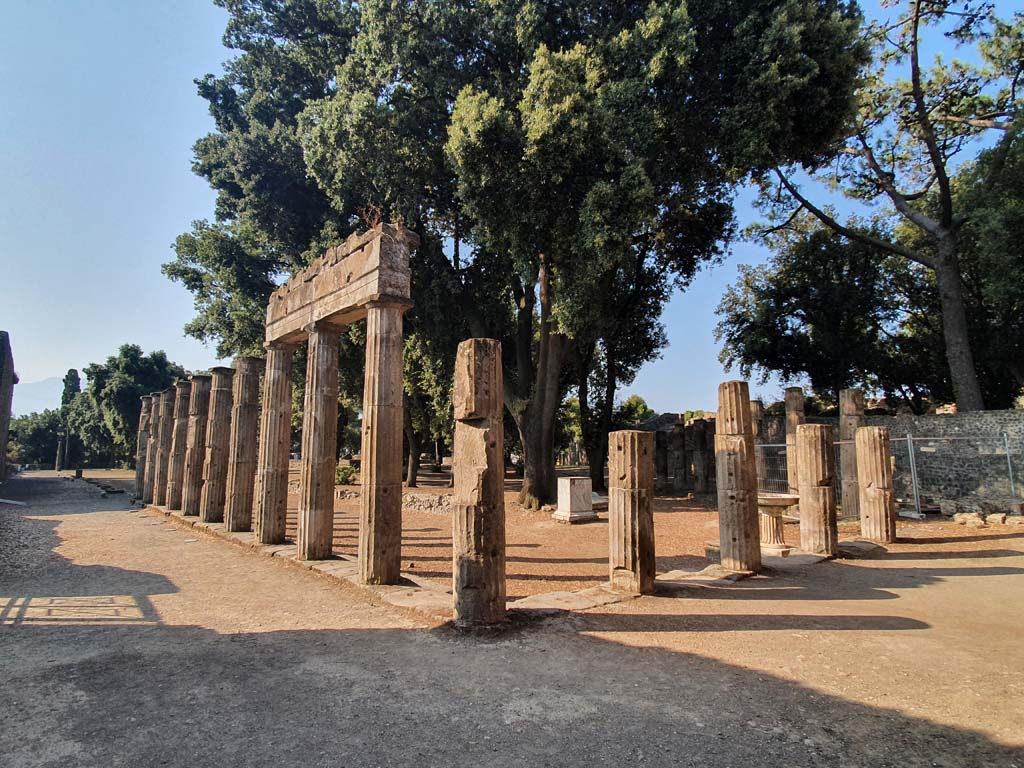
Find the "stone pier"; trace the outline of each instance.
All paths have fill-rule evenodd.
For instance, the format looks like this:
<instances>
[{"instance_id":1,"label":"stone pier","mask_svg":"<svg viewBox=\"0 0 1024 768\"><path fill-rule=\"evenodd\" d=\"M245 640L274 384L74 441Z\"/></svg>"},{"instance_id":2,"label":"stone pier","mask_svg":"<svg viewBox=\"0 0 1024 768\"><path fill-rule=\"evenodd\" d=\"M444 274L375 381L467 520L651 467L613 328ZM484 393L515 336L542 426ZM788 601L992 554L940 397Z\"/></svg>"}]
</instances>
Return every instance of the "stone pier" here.
<instances>
[{"instance_id":1,"label":"stone pier","mask_svg":"<svg viewBox=\"0 0 1024 768\"><path fill-rule=\"evenodd\" d=\"M833 431L830 425L804 424L797 427L796 446L798 469L801 551L830 556L836 555L838 540L835 483L835 468Z\"/></svg>"},{"instance_id":2,"label":"stone pier","mask_svg":"<svg viewBox=\"0 0 1024 768\"><path fill-rule=\"evenodd\" d=\"M199 517L204 522L222 522L224 514L232 401L232 385L233 369L224 367L215 367L211 369L212 377L206 433L206 446L202 477L203 482L200 500Z\"/></svg>"},{"instance_id":3,"label":"stone pier","mask_svg":"<svg viewBox=\"0 0 1024 768\"><path fill-rule=\"evenodd\" d=\"M155 478L156 474L158 446L159 441L160 403L161 393L155 392L150 395L151 406L150 413L150 427L146 452L146 465L144 475L143 493L142 500L144 504L152 504L154 500Z\"/></svg>"},{"instance_id":4,"label":"stone pier","mask_svg":"<svg viewBox=\"0 0 1024 768\"><path fill-rule=\"evenodd\" d=\"M855 438L856 430L864 424L865 399L863 391L858 389L844 389L839 392L839 424L841 494L840 501L844 518L859 518L859 492Z\"/></svg>"},{"instance_id":5,"label":"stone pier","mask_svg":"<svg viewBox=\"0 0 1024 768\"><path fill-rule=\"evenodd\" d=\"M655 556L653 509L654 489L654 437L651 432L634 430L621 430L610 433L608 455L609 489L608 494L610 587L615 590L635 594L650 594L654 592Z\"/></svg>"},{"instance_id":6,"label":"stone pier","mask_svg":"<svg viewBox=\"0 0 1024 768\"><path fill-rule=\"evenodd\" d=\"M752 432L756 443L763 440L765 436L765 407L763 403L760 399L755 399L750 402L752 425Z\"/></svg>"},{"instance_id":7,"label":"stone pier","mask_svg":"<svg viewBox=\"0 0 1024 768\"><path fill-rule=\"evenodd\" d=\"M167 495L167 481L169 472L170 454L173 429L173 415L175 391L172 387L160 393L159 401L160 415L157 447L157 458L154 481L153 498L153 503L158 506L166 505Z\"/></svg>"},{"instance_id":8,"label":"stone pier","mask_svg":"<svg viewBox=\"0 0 1024 768\"><path fill-rule=\"evenodd\" d=\"M263 544L281 544L285 539L288 474L291 440L292 387L291 378L295 346L291 344L272 342L265 345L266 357L256 481L256 518L254 524L256 540Z\"/></svg>"},{"instance_id":9,"label":"stone pier","mask_svg":"<svg viewBox=\"0 0 1024 768\"><path fill-rule=\"evenodd\" d=\"M206 436L210 393L212 377L208 374L193 374L189 378L192 385L189 403L185 463L183 478L182 511L187 516L199 516L203 477L203 465L205 460Z\"/></svg>"},{"instance_id":10,"label":"stone pier","mask_svg":"<svg viewBox=\"0 0 1024 768\"><path fill-rule=\"evenodd\" d=\"M186 380L180 380L175 383L175 397L169 467L166 506L171 510L182 510L182 505L185 461L186 457L188 417L191 389L191 382Z\"/></svg>"},{"instance_id":11,"label":"stone pier","mask_svg":"<svg viewBox=\"0 0 1024 768\"><path fill-rule=\"evenodd\" d=\"M693 479L694 493L706 493L708 489L709 462L707 455L707 422L703 419L695 419L692 424L693 449L691 455L691 475Z\"/></svg>"},{"instance_id":12,"label":"stone pier","mask_svg":"<svg viewBox=\"0 0 1024 768\"><path fill-rule=\"evenodd\" d=\"M891 459L892 454L889 432L885 427L859 427L855 434L859 490L859 508L861 532L862 537L880 543L891 543L895 541L895 497Z\"/></svg>"},{"instance_id":13,"label":"stone pier","mask_svg":"<svg viewBox=\"0 0 1024 768\"><path fill-rule=\"evenodd\" d=\"M500 342L489 339L470 339L459 344L455 365L454 398L455 428L453 458L454 487L453 506L453 587L455 621L457 625L479 625L500 623L506 615L503 398L501 347Z\"/></svg>"},{"instance_id":14,"label":"stone pier","mask_svg":"<svg viewBox=\"0 0 1024 768\"><path fill-rule=\"evenodd\" d=\"M758 488L748 384L744 381L731 381L720 384L718 394L718 413L715 438L715 452L721 557L721 563L725 568L740 572L758 572L761 568L761 557L758 503Z\"/></svg>"},{"instance_id":15,"label":"stone pier","mask_svg":"<svg viewBox=\"0 0 1024 768\"><path fill-rule=\"evenodd\" d=\"M805 422L805 407L806 399L803 389L799 387L790 387L785 389L785 419L786 441L787 474L789 493L798 495L798 464L796 448L796 435L797 427Z\"/></svg>"},{"instance_id":16,"label":"stone pier","mask_svg":"<svg viewBox=\"0 0 1024 768\"><path fill-rule=\"evenodd\" d=\"M142 499L144 495L145 474L148 443L150 430L152 398L149 394L140 398L141 403L140 416L137 437L136 464L135 473L135 495L136 499Z\"/></svg>"},{"instance_id":17,"label":"stone pier","mask_svg":"<svg viewBox=\"0 0 1024 768\"><path fill-rule=\"evenodd\" d=\"M678 494L687 488L688 478L685 445L685 428L681 422L673 426L668 438L668 446L669 462L672 469L672 490Z\"/></svg>"},{"instance_id":18,"label":"stone pier","mask_svg":"<svg viewBox=\"0 0 1024 768\"><path fill-rule=\"evenodd\" d=\"M225 515L225 528L229 531L247 531L251 530L258 442L259 402L259 379L263 361L254 357L240 357L235 359L235 372L233 380L233 408L230 433Z\"/></svg>"}]
</instances>

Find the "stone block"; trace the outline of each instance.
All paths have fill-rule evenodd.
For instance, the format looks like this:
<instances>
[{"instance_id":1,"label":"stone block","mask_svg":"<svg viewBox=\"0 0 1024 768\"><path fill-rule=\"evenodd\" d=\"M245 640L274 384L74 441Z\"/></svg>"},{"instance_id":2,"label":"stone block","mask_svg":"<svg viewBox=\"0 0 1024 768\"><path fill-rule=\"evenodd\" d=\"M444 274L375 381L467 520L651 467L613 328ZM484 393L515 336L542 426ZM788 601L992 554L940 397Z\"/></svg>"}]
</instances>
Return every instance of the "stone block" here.
<instances>
[{"instance_id":1,"label":"stone block","mask_svg":"<svg viewBox=\"0 0 1024 768\"><path fill-rule=\"evenodd\" d=\"M593 508L592 480L588 477L560 477L558 481L558 506L552 517L556 522L575 523L597 520L597 515Z\"/></svg>"}]
</instances>

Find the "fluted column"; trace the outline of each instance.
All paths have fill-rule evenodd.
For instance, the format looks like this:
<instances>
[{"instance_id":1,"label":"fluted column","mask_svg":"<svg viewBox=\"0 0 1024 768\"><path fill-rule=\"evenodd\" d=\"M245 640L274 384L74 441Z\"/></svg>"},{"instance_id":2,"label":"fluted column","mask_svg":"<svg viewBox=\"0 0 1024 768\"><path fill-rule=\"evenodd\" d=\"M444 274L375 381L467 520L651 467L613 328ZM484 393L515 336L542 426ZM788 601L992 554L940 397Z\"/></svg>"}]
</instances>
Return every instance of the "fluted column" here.
<instances>
[{"instance_id":1,"label":"fluted column","mask_svg":"<svg viewBox=\"0 0 1024 768\"><path fill-rule=\"evenodd\" d=\"M803 551L832 556L836 555L838 540L835 483L835 468L833 430L830 425L804 424L797 427L796 442L800 506L800 547Z\"/></svg>"},{"instance_id":2,"label":"fluted column","mask_svg":"<svg viewBox=\"0 0 1024 768\"><path fill-rule=\"evenodd\" d=\"M255 533L257 541L263 544L281 544L285 539L288 474L291 440L292 386L293 345L274 342L266 344L266 357L255 496L256 506Z\"/></svg>"},{"instance_id":3,"label":"fluted column","mask_svg":"<svg viewBox=\"0 0 1024 768\"><path fill-rule=\"evenodd\" d=\"M205 460L206 436L210 393L212 378L209 374L194 374L189 377L192 386L190 395L186 439L186 450L183 480L182 510L184 515L195 516L199 514L203 479L203 465Z\"/></svg>"},{"instance_id":4,"label":"fluted column","mask_svg":"<svg viewBox=\"0 0 1024 768\"><path fill-rule=\"evenodd\" d=\"M370 303L368 310L365 367L361 477L362 483L359 556L361 581L370 584L394 584L400 577L401 549L401 487L403 420L402 381L402 317L408 303Z\"/></svg>"},{"instance_id":5,"label":"fluted column","mask_svg":"<svg viewBox=\"0 0 1024 768\"><path fill-rule=\"evenodd\" d=\"M455 425L453 455L454 492L453 503L453 587L455 622L459 625L493 624L503 621L506 615L503 396L500 342L490 339L470 339L459 344L455 365L454 388L454 405Z\"/></svg>"},{"instance_id":6,"label":"fluted column","mask_svg":"<svg viewBox=\"0 0 1024 768\"><path fill-rule=\"evenodd\" d=\"M763 402L759 399L755 399L750 401L752 424L752 432L756 443L759 440L763 440L765 436L764 431L765 408Z\"/></svg>"},{"instance_id":7,"label":"fluted column","mask_svg":"<svg viewBox=\"0 0 1024 768\"><path fill-rule=\"evenodd\" d=\"M191 382L186 380L180 380L175 383L175 398L169 469L168 473L167 506L169 510L180 510L182 506L184 472L187 444L188 415L190 402Z\"/></svg>"},{"instance_id":8,"label":"fluted column","mask_svg":"<svg viewBox=\"0 0 1024 768\"><path fill-rule=\"evenodd\" d=\"M859 492L855 438L856 431L864 422L865 399L863 391L858 389L844 389L839 392L839 423L841 496L840 500L843 517L859 517Z\"/></svg>"},{"instance_id":9,"label":"fluted column","mask_svg":"<svg viewBox=\"0 0 1024 768\"><path fill-rule=\"evenodd\" d=\"M655 559L653 504L655 477L654 458L655 444L653 433L639 430L623 430L610 433L608 458L609 474L609 551L610 583L611 589L637 594L654 593Z\"/></svg>"},{"instance_id":10,"label":"fluted column","mask_svg":"<svg viewBox=\"0 0 1024 768\"><path fill-rule=\"evenodd\" d=\"M790 387L785 389L786 442L787 474L789 490L790 494L798 494L798 463L796 451L796 428L805 421L805 395L803 389L799 387Z\"/></svg>"},{"instance_id":11,"label":"fluted column","mask_svg":"<svg viewBox=\"0 0 1024 768\"><path fill-rule=\"evenodd\" d=\"M161 393L159 402L160 412L160 419L157 448L157 459L154 482L153 503L158 506L166 505L167 498L167 480L169 472L170 453L173 429L173 414L175 394L175 389L171 387Z\"/></svg>"},{"instance_id":12,"label":"fluted column","mask_svg":"<svg viewBox=\"0 0 1024 768\"><path fill-rule=\"evenodd\" d=\"M895 541L895 494L893 486L893 473L890 461L891 453L889 430L883 427L859 427L855 434L859 491L859 507L861 534L864 538L881 543L891 543Z\"/></svg>"},{"instance_id":13,"label":"fluted column","mask_svg":"<svg viewBox=\"0 0 1024 768\"><path fill-rule=\"evenodd\" d=\"M161 413L160 406L161 393L155 392L150 395L151 406L150 413L150 429L147 441L146 458L142 499L144 504L152 504L154 500L155 481L159 438L159 426Z\"/></svg>"},{"instance_id":14,"label":"fluted column","mask_svg":"<svg viewBox=\"0 0 1024 768\"><path fill-rule=\"evenodd\" d=\"M149 394L140 398L141 403L140 416L137 437L136 464L135 473L135 497L141 500L144 496L144 485L148 443L150 430L152 398Z\"/></svg>"},{"instance_id":15,"label":"fluted column","mask_svg":"<svg viewBox=\"0 0 1024 768\"><path fill-rule=\"evenodd\" d=\"M718 413L715 438L715 452L721 555L721 564L730 570L757 572L761 569L761 556L758 511L758 490L748 383L743 381L731 381L720 384L718 392Z\"/></svg>"},{"instance_id":16,"label":"fluted column","mask_svg":"<svg viewBox=\"0 0 1024 768\"><path fill-rule=\"evenodd\" d=\"M255 475L258 445L257 439L259 415L259 376L264 362L259 358L246 356L235 359L235 373L233 381L233 411L231 420L225 513L225 528L229 531L249 531L252 526Z\"/></svg>"},{"instance_id":17,"label":"fluted column","mask_svg":"<svg viewBox=\"0 0 1024 768\"><path fill-rule=\"evenodd\" d=\"M693 488L695 493L703 493L707 492L709 470L707 452L707 422L703 419L695 419L691 426L691 435L693 443L693 448L691 456L691 473L693 481Z\"/></svg>"},{"instance_id":18,"label":"fluted column","mask_svg":"<svg viewBox=\"0 0 1024 768\"><path fill-rule=\"evenodd\" d=\"M212 377L206 435L206 446L202 477L203 481L199 511L200 519L205 522L222 522L224 514L232 400L232 385L233 369L224 367L211 368Z\"/></svg>"},{"instance_id":19,"label":"fluted column","mask_svg":"<svg viewBox=\"0 0 1024 768\"><path fill-rule=\"evenodd\" d=\"M340 330L328 324L317 323L307 329L309 333L303 419L297 546L299 560L317 560L329 558L332 550L335 471L337 460L338 374Z\"/></svg>"}]
</instances>

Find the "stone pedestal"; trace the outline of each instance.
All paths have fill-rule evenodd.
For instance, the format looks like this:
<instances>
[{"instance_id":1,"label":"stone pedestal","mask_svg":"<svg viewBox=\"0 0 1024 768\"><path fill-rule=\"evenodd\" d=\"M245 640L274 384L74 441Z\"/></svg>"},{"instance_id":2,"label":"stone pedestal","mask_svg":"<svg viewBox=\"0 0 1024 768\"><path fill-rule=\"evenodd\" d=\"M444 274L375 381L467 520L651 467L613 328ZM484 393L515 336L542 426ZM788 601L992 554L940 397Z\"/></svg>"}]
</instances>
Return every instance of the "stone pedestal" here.
<instances>
[{"instance_id":1,"label":"stone pedestal","mask_svg":"<svg viewBox=\"0 0 1024 768\"><path fill-rule=\"evenodd\" d=\"M756 468L748 385L743 381L722 382L718 392L719 405L715 439L715 454L721 554L721 563L727 569L744 572L758 572L761 568L761 557Z\"/></svg>"},{"instance_id":2,"label":"stone pedestal","mask_svg":"<svg viewBox=\"0 0 1024 768\"><path fill-rule=\"evenodd\" d=\"M259 397L259 377L264 361L254 357L240 357L235 360L235 374L233 380L233 408L229 449L227 484L225 508L225 528L229 531L249 531L252 527L254 487L258 445Z\"/></svg>"},{"instance_id":3,"label":"stone pedestal","mask_svg":"<svg viewBox=\"0 0 1024 768\"><path fill-rule=\"evenodd\" d=\"M558 489L557 508L551 518L556 521L569 524L593 521L597 519L597 514L593 509L592 480L588 477L559 477L557 485Z\"/></svg>"},{"instance_id":4,"label":"stone pedestal","mask_svg":"<svg viewBox=\"0 0 1024 768\"><path fill-rule=\"evenodd\" d=\"M503 390L500 342L489 339L470 339L459 344L455 366L454 399L455 428L453 458L454 491L453 499L453 586L455 621L459 625L493 624L504 620L506 611L505 564Z\"/></svg>"},{"instance_id":5,"label":"stone pedestal","mask_svg":"<svg viewBox=\"0 0 1024 768\"><path fill-rule=\"evenodd\" d=\"M156 473L159 438L159 426L161 413L160 404L161 392L151 393L150 429L147 441L146 458L142 501L146 504L152 504L154 500L155 479Z\"/></svg>"},{"instance_id":6,"label":"stone pedestal","mask_svg":"<svg viewBox=\"0 0 1024 768\"><path fill-rule=\"evenodd\" d=\"M135 497L141 500L144 496L145 473L151 417L152 398L149 394L140 398L141 403L140 416L137 437L137 442L135 476Z\"/></svg>"},{"instance_id":7,"label":"stone pedestal","mask_svg":"<svg viewBox=\"0 0 1024 768\"><path fill-rule=\"evenodd\" d=\"M178 510L182 508L184 474L186 455L188 420L188 415L190 402L191 382L183 379L175 383L175 398L168 478L167 499L167 507L171 510Z\"/></svg>"},{"instance_id":8,"label":"stone pedestal","mask_svg":"<svg viewBox=\"0 0 1024 768\"><path fill-rule=\"evenodd\" d=\"M844 389L839 392L839 424L841 495L840 500L843 516L847 518L859 518L859 492L855 438L856 431L864 422L865 399L863 391L858 389Z\"/></svg>"},{"instance_id":9,"label":"stone pedestal","mask_svg":"<svg viewBox=\"0 0 1024 768\"><path fill-rule=\"evenodd\" d=\"M806 424L797 427L797 450L799 486L801 550L811 553L832 556L836 555L838 542L836 497L834 482L835 478L834 441L831 427L826 425Z\"/></svg>"},{"instance_id":10,"label":"stone pedestal","mask_svg":"<svg viewBox=\"0 0 1024 768\"><path fill-rule=\"evenodd\" d=\"M212 377L206 435L206 448L203 469L203 483L200 498L199 517L204 522L222 522L224 518L228 455L230 440L230 424L232 405L232 380L234 373L233 369L224 367L211 368Z\"/></svg>"},{"instance_id":11,"label":"stone pedestal","mask_svg":"<svg viewBox=\"0 0 1024 768\"><path fill-rule=\"evenodd\" d=\"M615 590L636 594L650 594L654 592L655 558L653 510L654 488L654 438L651 432L632 430L621 430L609 434L609 543L610 587Z\"/></svg>"},{"instance_id":12,"label":"stone pedestal","mask_svg":"<svg viewBox=\"0 0 1024 768\"><path fill-rule=\"evenodd\" d=\"M303 560L319 560L329 558L332 550L335 472L337 460L338 372L340 329L326 324L317 324L309 328L307 363L302 436L300 488L298 508L298 559Z\"/></svg>"},{"instance_id":13,"label":"stone pedestal","mask_svg":"<svg viewBox=\"0 0 1024 768\"><path fill-rule=\"evenodd\" d=\"M294 345L275 342L266 344L266 357L255 496L256 506L255 535L258 542L264 544L279 544L284 542L285 534L288 482L288 470L291 441L292 384L291 380L294 351Z\"/></svg>"},{"instance_id":14,"label":"stone pedestal","mask_svg":"<svg viewBox=\"0 0 1024 768\"><path fill-rule=\"evenodd\" d=\"M182 509L184 516L199 516L203 477L203 466L205 459L206 436L212 376L205 374L194 374L189 377L192 387L190 395L186 439L185 465L183 479Z\"/></svg>"},{"instance_id":15,"label":"stone pedestal","mask_svg":"<svg viewBox=\"0 0 1024 768\"><path fill-rule=\"evenodd\" d=\"M798 494L798 464L796 452L796 428L805 421L805 404L806 400L803 389L799 387L790 387L785 390L786 441L787 475L790 494Z\"/></svg>"},{"instance_id":16,"label":"stone pedestal","mask_svg":"<svg viewBox=\"0 0 1024 768\"><path fill-rule=\"evenodd\" d=\"M758 495L760 546L763 555L787 557L792 550L785 541L783 515L787 509L798 504L799 499L796 495L788 494L767 493Z\"/></svg>"},{"instance_id":17,"label":"stone pedestal","mask_svg":"<svg viewBox=\"0 0 1024 768\"><path fill-rule=\"evenodd\" d=\"M881 427L859 427L855 435L859 489L859 508L862 538L881 543L891 543L895 541L895 495L893 485L893 474L891 462L891 445L888 429Z\"/></svg>"},{"instance_id":18,"label":"stone pedestal","mask_svg":"<svg viewBox=\"0 0 1024 768\"><path fill-rule=\"evenodd\" d=\"M175 391L173 387L161 392L159 402L160 414L158 438L156 447L157 453L153 494L153 503L158 506L166 505L167 498L167 483L169 471L170 453L173 429L173 414L175 395Z\"/></svg>"}]
</instances>

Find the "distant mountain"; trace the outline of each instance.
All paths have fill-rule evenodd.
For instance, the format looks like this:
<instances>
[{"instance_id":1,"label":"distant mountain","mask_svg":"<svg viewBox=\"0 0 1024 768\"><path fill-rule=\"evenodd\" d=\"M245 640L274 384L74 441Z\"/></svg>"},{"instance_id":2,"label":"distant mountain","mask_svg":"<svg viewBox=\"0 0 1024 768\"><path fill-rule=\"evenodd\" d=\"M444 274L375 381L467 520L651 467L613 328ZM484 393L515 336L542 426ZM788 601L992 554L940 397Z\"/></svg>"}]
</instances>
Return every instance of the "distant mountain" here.
<instances>
[{"instance_id":1,"label":"distant mountain","mask_svg":"<svg viewBox=\"0 0 1024 768\"><path fill-rule=\"evenodd\" d=\"M13 404L12 409L14 416L26 415L33 412L40 412L46 409L56 409L60 407L61 396L63 391L63 379L59 377L53 377L35 382L20 382L14 386Z\"/></svg>"}]
</instances>

